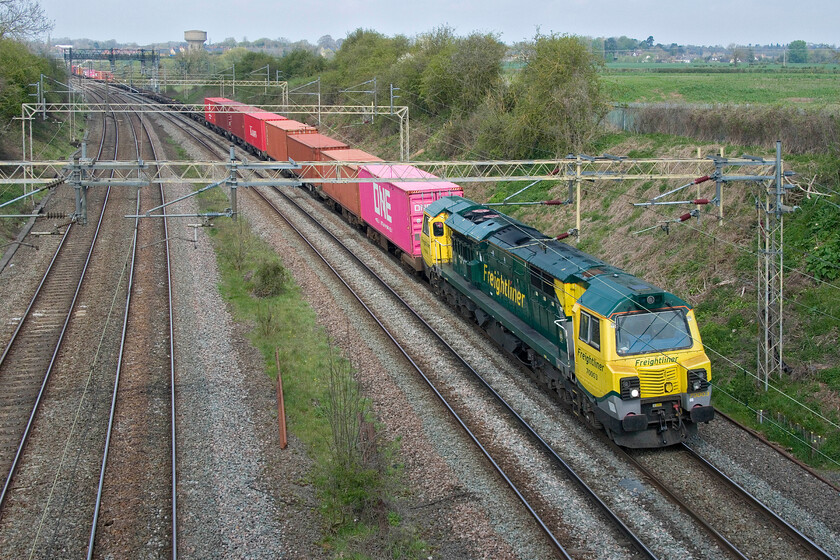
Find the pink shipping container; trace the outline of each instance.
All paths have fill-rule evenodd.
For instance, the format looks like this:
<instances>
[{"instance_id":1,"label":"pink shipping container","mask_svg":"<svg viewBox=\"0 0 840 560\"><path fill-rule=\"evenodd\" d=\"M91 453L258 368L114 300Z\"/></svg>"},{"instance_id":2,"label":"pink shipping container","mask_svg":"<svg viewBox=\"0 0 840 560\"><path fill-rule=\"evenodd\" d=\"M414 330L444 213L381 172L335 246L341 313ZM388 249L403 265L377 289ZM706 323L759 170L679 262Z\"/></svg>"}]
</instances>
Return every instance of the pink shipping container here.
<instances>
[{"instance_id":1,"label":"pink shipping container","mask_svg":"<svg viewBox=\"0 0 840 560\"><path fill-rule=\"evenodd\" d=\"M363 178L370 178L374 181L360 183L360 200L362 217L366 223L384 236L404 253L402 259L416 270L422 269L420 242L424 208L436 200L446 196L463 196L463 189L457 184L441 180L425 182L406 182L399 179L412 178L436 179L434 175L408 165L383 165L372 164L361 166L359 174Z\"/></svg>"},{"instance_id":2,"label":"pink shipping container","mask_svg":"<svg viewBox=\"0 0 840 560\"><path fill-rule=\"evenodd\" d=\"M325 194L337 202L344 208L358 218L361 219L361 210L358 183L323 183L319 185ZM320 151L321 161L378 162L383 160L366 152L356 149L332 149ZM358 177L359 166L350 164L335 168L323 168L322 177Z\"/></svg>"},{"instance_id":3,"label":"pink shipping container","mask_svg":"<svg viewBox=\"0 0 840 560\"><path fill-rule=\"evenodd\" d=\"M289 119L285 120L268 122L266 127L267 145L266 151L270 157L277 161L287 161L289 157L287 145L289 135L298 134L313 134L317 133L317 129L295 120Z\"/></svg>"},{"instance_id":4,"label":"pink shipping container","mask_svg":"<svg viewBox=\"0 0 840 560\"><path fill-rule=\"evenodd\" d=\"M288 157L297 162L315 162L320 161L320 150L347 148L347 145L339 141L316 132L315 134L298 134L287 136L287 143ZM301 176L307 178L315 178L317 173L310 169L302 171Z\"/></svg>"},{"instance_id":5,"label":"pink shipping container","mask_svg":"<svg viewBox=\"0 0 840 560\"><path fill-rule=\"evenodd\" d=\"M287 118L273 113L261 111L259 112L244 113L243 116L244 137L245 141L261 152L266 152L267 146L266 125L270 122L288 120Z\"/></svg>"}]
</instances>

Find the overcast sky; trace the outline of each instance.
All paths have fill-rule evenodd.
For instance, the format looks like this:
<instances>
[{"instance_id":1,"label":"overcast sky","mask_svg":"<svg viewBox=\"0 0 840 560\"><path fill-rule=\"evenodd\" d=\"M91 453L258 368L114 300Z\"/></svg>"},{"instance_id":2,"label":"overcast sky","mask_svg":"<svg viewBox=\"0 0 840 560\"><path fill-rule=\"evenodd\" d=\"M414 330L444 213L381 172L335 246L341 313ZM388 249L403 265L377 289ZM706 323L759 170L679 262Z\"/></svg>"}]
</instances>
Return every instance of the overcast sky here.
<instances>
[{"instance_id":1,"label":"overcast sky","mask_svg":"<svg viewBox=\"0 0 840 560\"><path fill-rule=\"evenodd\" d=\"M56 24L51 36L138 43L141 47L150 43L183 40L183 31L191 29L206 30L211 43L228 38L255 40L261 38L317 41L324 34L340 39L357 28L373 29L389 36L400 34L414 36L444 24L454 28L457 35L466 35L473 31L494 32L506 43L532 38L538 28L543 34L556 33L597 37L622 36L644 39L651 35L657 43L709 45L788 43L800 39L813 43L837 44L840 33L840 1L836 0L544 0L404 0L400 2L353 0L174 0L88 0L81 4L67 4L67 0L39 0L49 16Z\"/></svg>"}]
</instances>

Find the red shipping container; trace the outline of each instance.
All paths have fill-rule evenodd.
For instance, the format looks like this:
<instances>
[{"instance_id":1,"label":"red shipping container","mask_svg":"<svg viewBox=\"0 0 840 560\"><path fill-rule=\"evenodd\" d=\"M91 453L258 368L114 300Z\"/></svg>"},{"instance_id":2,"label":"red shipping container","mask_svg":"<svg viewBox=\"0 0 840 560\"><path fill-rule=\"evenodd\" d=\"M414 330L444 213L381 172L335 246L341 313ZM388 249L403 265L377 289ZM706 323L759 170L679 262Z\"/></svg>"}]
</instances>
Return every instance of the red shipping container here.
<instances>
[{"instance_id":1,"label":"red shipping container","mask_svg":"<svg viewBox=\"0 0 840 560\"><path fill-rule=\"evenodd\" d=\"M266 127L267 145L266 151L270 157L277 161L288 161L289 158L287 145L288 141L287 136L295 134L313 134L317 133L317 129L295 120L288 119L281 121L274 121L268 122Z\"/></svg>"},{"instance_id":2,"label":"red shipping container","mask_svg":"<svg viewBox=\"0 0 840 560\"><path fill-rule=\"evenodd\" d=\"M239 136L241 137L242 131L242 114L237 110L245 104L225 98L205 98L205 104L209 101L211 105L216 105L215 124L219 127L235 135L238 123ZM207 119L208 115L206 112L205 116Z\"/></svg>"},{"instance_id":3,"label":"red shipping container","mask_svg":"<svg viewBox=\"0 0 840 560\"><path fill-rule=\"evenodd\" d=\"M463 196L463 189L457 184L441 180L429 173L408 165L384 165L371 164L361 166L359 173L361 177L370 178L374 181L359 184L362 219L371 227L379 232L404 253L403 260L417 270L422 270L420 243L424 208L436 200L446 196ZM400 181L405 178L426 178L428 182Z\"/></svg>"},{"instance_id":4,"label":"red shipping container","mask_svg":"<svg viewBox=\"0 0 840 560\"><path fill-rule=\"evenodd\" d=\"M272 113L261 111L259 112L244 113L243 115L245 140L251 145L261 152L266 152L267 147L266 130L266 123L287 120L288 118Z\"/></svg>"},{"instance_id":5,"label":"red shipping container","mask_svg":"<svg viewBox=\"0 0 840 560\"><path fill-rule=\"evenodd\" d=\"M222 110L221 107L225 102L229 102L231 100L224 98L205 98L204 103L206 121L212 124L218 124L218 111Z\"/></svg>"},{"instance_id":6,"label":"red shipping container","mask_svg":"<svg viewBox=\"0 0 840 560\"><path fill-rule=\"evenodd\" d=\"M321 183L320 185L324 193L358 218L361 218L359 183ZM356 149L332 149L320 151L321 161L379 162L383 160L366 152ZM322 177L357 177L360 165L350 164L332 168L322 168Z\"/></svg>"},{"instance_id":7,"label":"red shipping container","mask_svg":"<svg viewBox=\"0 0 840 560\"><path fill-rule=\"evenodd\" d=\"M315 162L320 161L320 150L347 148L347 145L337 140L318 133L313 134L298 134L286 136L288 140L287 145L288 157L296 162ZM299 172L299 176L306 178L316 178L318 173L310 168Z\"/></svg>"},{"instance_id":8,"label":"red shipping container","mask_svg":"<svg viewBox=\"0 0 840 560\"><path fill-rule=\"evenodd\" d=\"M261 111L255 107L234 101L231 106L230 131L233 135L243 140L247 141L245 129L245 117L246 113L256 113Z\"/></svg>"}]
</instances>

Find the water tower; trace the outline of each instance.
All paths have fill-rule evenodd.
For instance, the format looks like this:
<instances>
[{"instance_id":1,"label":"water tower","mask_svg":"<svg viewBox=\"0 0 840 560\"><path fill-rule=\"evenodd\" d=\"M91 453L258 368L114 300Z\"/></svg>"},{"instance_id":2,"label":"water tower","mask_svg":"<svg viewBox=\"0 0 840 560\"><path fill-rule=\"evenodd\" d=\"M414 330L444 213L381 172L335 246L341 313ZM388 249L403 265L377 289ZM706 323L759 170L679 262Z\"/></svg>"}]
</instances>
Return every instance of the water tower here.
<instances>
[{"instance_id":1,"label":"water tower","mask_svg":"<svg viewBox=\"0 0 840 560\"><path fill-rule=\"evenodd\" d=\"M188 45L189 51L199 51L203 49L203 45L207 38L207 34L206 31L194 30L190 30L184 32L184 37Z\"/></svg>"}]
</instances>

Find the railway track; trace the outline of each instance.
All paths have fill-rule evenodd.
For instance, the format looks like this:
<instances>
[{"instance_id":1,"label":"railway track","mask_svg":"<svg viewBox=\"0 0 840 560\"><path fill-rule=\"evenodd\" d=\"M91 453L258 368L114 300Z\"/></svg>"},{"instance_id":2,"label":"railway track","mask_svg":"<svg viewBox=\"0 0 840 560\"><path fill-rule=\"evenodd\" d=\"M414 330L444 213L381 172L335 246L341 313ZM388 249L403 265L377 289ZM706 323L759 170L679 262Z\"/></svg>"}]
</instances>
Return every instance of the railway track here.
<instances>
[{"instance_id":1,"label":"railway track","mask_svg":"<svg viewBox=\"0 0 840 560\"><path fill-rule=\"evenodd\" d=\"M441 390L435 385L434 376L426 372L379 319L374 311L367 307L362 299L318 251L300 230L265 196L256 189L251 189L255 194L268 205L290 225L336 275L376 322L429 386L458 424L520 500L530 516L534 519L560 557L572 558L567 548L574 529L560 528L563 523L556 512L548 512L548 518L544 519L537 509L547 511L544 504L535 508L524 494L533 493L533 481L526 481L521 471L515 476L509 476L505 469L516 469L516 459L511 457L511 452L490 444L484 445L481 441L492 441L492 434L488 433L480 419L472 418L471 423L478 428L471 429L449 401L457 401L459 397L448 388ZM627 540L627 557L657 558L645 545L573 470L571 466L561 459L511 407L482 379L480 374L455 352L433 328L429 325L374 272L357 260L359 264L365 268L406 307L410 310L421 324L436 336L439 342L460 361L465 368L495 397L508 414L513 416L525 432L522 437L526 439L530 437L540 444L549 457L550 469L559 465L566 474L601 511L609 523L614 524ZM183 130L210 152L221 156L226 150L217 142L208 143L188 127ZM344 245L316 221L312 220L339 245ZM311 220L307 213L291 199L279 193ZM532 487L523 494L517 484ZM566 547L561 543L561 539L566 541ZM351 251L344 247L348 254L352 255Z\"/></svg>"},{"instance_id":2,"label":"railway track","mask_svg":"<svg viewBox=\"0 0 840 560\"><path fill-rule=\"evenodd\" d=\"M91 194L91 209L99 207L96 228L82 228L69 222L54 255L0 358L0 394L4 395L0 411L0 472L4 473L3 489L0 493L0 518L15 474L19 465L74 310L102 225L110 194L110 188L101 197L99 193ZM103 155L108 129L104 120L97 158Z\"/></svg>"},{"instance_id":3,"label":"railway track","mask_svg":"<svg viewBox=\"0 0 840 560\"><path fill-rule=\"evenodd\" d=\"M748 557L741 553L737 547L733 546L730 549L728 546L731 555L734 557ZM763 556L760 552L758 556L756 556L755 556L755 552L751 557L761 557ZM818 554L814 557L830 557L828 556L822 556ZM724 493L727 491L723 491ZM709 529L712 530L714 529Z\"/></svg>"},{"instance_id":4,"label":"railway track","mask_svg":"<svg viewBox=\"0 0 840 560\"><path fill-rule=\"evenodd\" d=\"M779 445L768 440L764 435L757 431L750 428L739 422L729 415L716 409L716 418L720 418L745 433L753 440L758 442L785 458L798 467L806 471L816 479L827 486L834 491L840 493L840 486L831 481L814 469Z\"/></svg>"},{"instance_id":5,"label":"railway track","mask_svg":"<svg viewBox=\"0 0 840 560\"><path fill-rule=\"evenodd\" d=\"M718 542L738 558L808 558L833 559L831 555L802 532L786 521L698 453L687 443L654 453L638 450L628 450L614 446L616 452L624 455L653 484L664 492L706 528ZM718 499L719 496L727 496L725 500Z\"/></svg>"},{"instance_id":6,"label":"railway track","mask_svg":"<svg viewBox=\"0 0 840 560\"><path fill-rule=\"evenodd\" d=\"M174 371L168 245L156 243L167 236L165 223L144 223L138 228L139 252L135 290L140 292L125 331L130 336L125 349L119 349L119 315L129 318L128 309L120 306L120 295L127 300L121 258L130 248L130 223L122 216L134 211L140 200L135 190L107 188L109 205L100 211L97 224L68 227L75 235L90 238L97 231L99 240L87 244L85 283L55 277L60 263L67 261L69 236L31 302L29 315L15 338L17 347L25 329L44 324L42 309L47 305L65 308L61 343L56 344L49 367L55 370L51 379L43 378L39 394L44 412L31 411L26 442L22 441L18 455L18 475L7 477L0 523L0 556L41 558L66 557L157 557L161 549L174 558L177 549L175 515ZM151 445L158 448L155 477L163 480L160 500L149 500L148 485L134 486L134 502L121 494L126 486L119 468L108 469L108 484L96 489L96 470L102 461L108 411L106 386L114 380L118 362L124 365L123 379L135 372L163 372L163 401L173 402L161 434L149 432ZM118 128L130 125L131 118L102 115L108 133L102 135L102 144L114 143L114 159L138 157L157 159L153 153L140 153L142 143L134 135L135 155L120 154ZM156 508L165 503L153 529L163 536L138 545L136 540L150 534L136 528L150 526L146 519L125 522L123 516L135 513L130 506ZM125 418L137 404L121 400L116 425L138 427L138 420ZM54 283L60 299L72 296L76 304L43 303L45 288ZM136 541L106 538L108 529L115 528L115 520L121 521ZM95 220L97 203L105 196L105 188L89 190L89 215ZM100 502L110 509L100 524L100 538L95 540L97 522L92 520ZM165 293L163 318L150 302L159 293ZM135 483L138 464L150 462L146 456L121 469L130 472ZM159 417L159 397L146 413ZM114 439L130 449L138 442ZM112 466L120 464L118 452L112 454ZM138 385L134 393L151 394ZM0 388L6 377L0 369ZM143 205L158 205L150 198ZM13 403L4 398L4 409Z\"/></svg>"},{"instance_id":7,"label":"railway track","mask_svg":"<svg viewBox=\"0 0 840 560\"><path fill-rule=\"evenodd\" d=\"M568 550L580 547L571 537L576 532L561 513L544 503L536 482L530 474L523 472L515 451L493 444L494 432L483 418L477 417L461 404L463 397L455 390L440 378L423 356L418 356L389 331L384 321L345 280L342 276L315 247L284 213L265 196L255 189L255 193L275 209L339 278L397 347L405 358L430 387L459 425L519 499L561 557L571 558ZM447 352L487 394L498 410L481 409L490 417L508 417L521 433L518 437L524 441L530 440L539 450L544 462L542 467L531 464L530 468L547 473L564 473L560 477L577 485L585 499L590 501L603 517L605 524L621 535L615 538L625 547L625 557L653 558L657 557L583 480L567 462L563 460L509 404L485 382L481 375L463 358L382 279L358 259L358 264L365 268L374 280L390 292L395 299L395 303L412 314L419 327L435 338L439 353ZM334 242L343 247L349 256L353 253L325 229ZM302 213L309 215L290 198L280 193ZM312 224L321 225L310 217Z\"/></svg>"},{"instance_id":8,"label":"railway track","mask_svg":"<svg viewBox=\"0 0 840 560\"><path fill-rule=\"evenodd\" d=\"M130 556L139 557L167 556L177 559L177 486L175 418L176 410L172 288L167 218L142 220L135 218L129 279L116 373L113 388L104 449L86 558ZM138 191L136 214L166 203L163 188L147 189L152 195L142 199ZM137 117L152 159L158 159L151 134L144 123ZM160 412L169 408L168 421L161 421ZM145 157L140 151L141 142L136 141L138 160Z\"/></svg>"}]
</instances>

